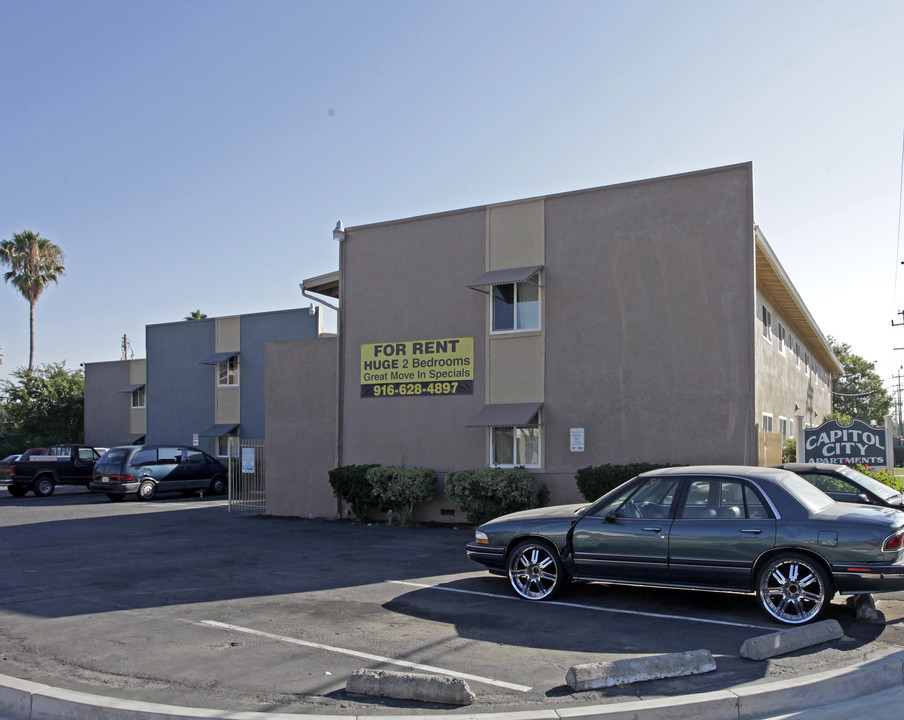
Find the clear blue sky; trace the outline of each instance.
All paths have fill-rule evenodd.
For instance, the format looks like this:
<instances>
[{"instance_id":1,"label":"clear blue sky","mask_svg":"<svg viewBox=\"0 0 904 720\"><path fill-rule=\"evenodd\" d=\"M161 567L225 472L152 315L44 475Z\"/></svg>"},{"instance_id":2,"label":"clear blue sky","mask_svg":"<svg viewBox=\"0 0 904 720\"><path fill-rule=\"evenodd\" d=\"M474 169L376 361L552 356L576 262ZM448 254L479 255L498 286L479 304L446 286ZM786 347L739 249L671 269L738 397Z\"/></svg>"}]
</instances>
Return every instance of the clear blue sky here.
<instances>
[{"instance_id":1,"label":"clear blue sky","mask_svg":"<svg viewBox=\"0 0 904 720\"><path fill-rule=\"evenodd\" d=\"M122 334L128 334L137 357L144 357L144 325L179 320L196 308L212 317L306 306L297 286L302 279L338 269L338 249L330 235L337 219L355 225L750 161L754 162L756 219L823 331L875 362L888 385L904 359L904 327L890 327L904 306L904 279L899 279L898 222L904 113L904 2L833 0L588 1L226 0L0 0L0 240L29 228L52 240L66 252L67 275L40 298L36 312L36 362L118 360ZM0 285L0 378L28 362L28 305L12 286Z\"/></svg>"}]
</instances>

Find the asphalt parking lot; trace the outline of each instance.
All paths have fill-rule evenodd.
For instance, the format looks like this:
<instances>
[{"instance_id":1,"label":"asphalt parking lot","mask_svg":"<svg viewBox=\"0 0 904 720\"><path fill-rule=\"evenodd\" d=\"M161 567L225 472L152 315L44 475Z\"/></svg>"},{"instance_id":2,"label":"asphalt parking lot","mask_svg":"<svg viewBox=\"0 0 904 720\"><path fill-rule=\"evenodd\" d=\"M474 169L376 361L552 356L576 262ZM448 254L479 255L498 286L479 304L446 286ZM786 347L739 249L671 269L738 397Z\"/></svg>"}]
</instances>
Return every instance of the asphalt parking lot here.
<instances>
[{"instance_id":1,"label":"asphalt parking lot","mask_svg":"<svg viewBox=\"0 0 904 720\"><path fill-rule=\"evenodd\" d=\"M464 547L474 532L468 528L407 528L229 514L225 500L177 497L115 503L79 488L61 488L50 498L0 496L0 674L113 697L216 709L330 713L411 713L423 706L409 701L364 698L344 692L349 675L361 668L440 673L463 677L477 697L473 705L444 712L474 713L617 702L715 690L851 665L904 646L904 594L876 597L888 624L859 622L843 599L836 598L827 616L839 621L846 635L839 641L759 663L739 657L745 639L780 629L762 614L752 596L586 584L574 586L552 603L532 603L515 598L504 579L491 576L466 559ZM716 658L718 670L708 674L575 694L564 682L568 668L578 664L707 648Z\"/></svg>"}]
</instances>

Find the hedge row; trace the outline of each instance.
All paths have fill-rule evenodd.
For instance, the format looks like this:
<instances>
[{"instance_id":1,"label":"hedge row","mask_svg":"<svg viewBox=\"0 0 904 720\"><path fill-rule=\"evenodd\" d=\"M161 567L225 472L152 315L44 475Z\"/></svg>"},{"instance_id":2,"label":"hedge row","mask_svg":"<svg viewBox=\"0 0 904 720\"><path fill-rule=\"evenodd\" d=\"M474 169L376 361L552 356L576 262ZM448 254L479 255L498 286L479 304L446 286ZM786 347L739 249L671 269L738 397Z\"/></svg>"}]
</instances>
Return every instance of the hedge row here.
<instances>
[{"instance_id":1,"label":"hedge row","mask_svg":"<svg viewBox=\"0 0 904 720\"><path fill-rule=\"evenodd\" d=\"M374 465L352 465L335 468L329 472L330 483L339 502L346 504L359 521L369 521L371 512L380 511L388 514L390 523L398 517L401 524L407 524L417 503L426 502L434 498L437 476L436 471L419 467L412 468ZM445 481L445 495L456 502L465 513L469 523L477 525L504 514L543 506L549 501L549 491L545 485L538 487L531 474L523 468L483 468L448 472ZM592 466L579 469L576 476L577 486L585 500L593 501L640 473L670 466L645 463Z\"/></svg>"}]
</instances>

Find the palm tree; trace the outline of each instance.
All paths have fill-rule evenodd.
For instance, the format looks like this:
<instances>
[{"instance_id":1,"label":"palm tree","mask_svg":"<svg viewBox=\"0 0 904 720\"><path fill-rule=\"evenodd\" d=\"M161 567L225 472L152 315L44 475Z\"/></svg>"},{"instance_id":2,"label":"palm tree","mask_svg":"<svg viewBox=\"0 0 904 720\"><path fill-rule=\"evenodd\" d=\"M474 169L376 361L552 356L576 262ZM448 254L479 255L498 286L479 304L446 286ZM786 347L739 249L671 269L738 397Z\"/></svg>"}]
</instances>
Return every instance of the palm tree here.
<instances>
[{"instance_id":1,"label":"palm tree","mask_svg":"<svg viewBox=\"0 0 904 720\"><path fill-rule=\"evenodd\" d=\"M5 281L11 283L30 304L30 335L29 372L33 372L34 362L34 308L46 285L51 281L58 283L59 277L65 274L63 251L56 245L39 234L27 230L13 235L12 240L3 240L0 244L0 263L7 265L11 268L4 276Z\"/></svg>"},{"instance_id":2,"label":"palm tree","mask_svg":"<svg viewBox=\"0 0 904 720\"><path fill-rule=\"evenodd\" d=\"M208 316L200 311L200 308L191 312L191 314L185 317L184 320L189 320L204 319L208 317Z\"/></svg>"}]
</instances>

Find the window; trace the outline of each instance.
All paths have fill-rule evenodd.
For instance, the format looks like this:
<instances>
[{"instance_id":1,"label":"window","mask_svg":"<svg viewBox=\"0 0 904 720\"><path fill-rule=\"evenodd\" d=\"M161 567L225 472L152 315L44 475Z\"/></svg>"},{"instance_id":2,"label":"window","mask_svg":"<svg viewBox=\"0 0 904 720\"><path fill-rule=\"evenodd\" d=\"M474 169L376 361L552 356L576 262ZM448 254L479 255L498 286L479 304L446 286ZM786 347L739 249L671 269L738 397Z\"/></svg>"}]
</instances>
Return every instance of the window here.
<instances>
[{"instance_id":1,"label":"window","mask_svg":"<svg viewBox=\"0 0 904 720\"><path fill-rule=\"evenodd\" d=\"M491 432L491 454L493 466L510 467L522 466L527 467L540 467L540 437L539 412L525 425L510 427L492 427Z\"/></svg>"},{"instance_id":2,"label":"window","mask_svg":"<svg viewBox=\"0 0 904 720\"><path fill-rule=\"evenodd\" d=\"M788 439L789 435L788 433L789 429L788 419L780 416L779 419L779 430L783 443Z\"/></svg>"},{"instance_id":3,"label":"window","mask_svg":"<svg viewBox=\"0 0 904 720\"><path fill-rule=\"evenodd\" d=\"M146 405L146 390L145 386L141 386L133 391L131 394L131 408L144 408Z\"/></svg>"},{"instance_id":4,"label":"window","mask_svg":"<svg viewBox=\"0 0 904 720\"><path fill-rule=\"evenodd\" d=\"M667 518L670 514L672 504L678 493L680 478L668 478L651 477L629 484L623 489L617 490L602 503L592 509L593 516L606 517L611 513L620 518Z\"/></svg>"},{"instance_id":5,"label":"window","mask_svg":"<svg viewBox=\"0 0 904 720\"><path fill-rule=\"evenodd\" d=\"M217 437L217 456L225 458L229 456L229 438L234 436L228 435L224 435Z\"/></svg>"},{"instance_id":6,"label":"window","mask_svg":"<svg viewBox=\"0 0 904 720\"><path fill-rule=\"evenodd\" d=\"M540 329L540 297L539 274L535 274L526 281L493 285L493 309L492 328L493 332L513 332Z\"/></svg>"},{"instance_id":7,"label":"window","mask_svg":"<svg viewBox=\"0 0 904 720\"><path fill-rule=\"evenodd\" d=\"M235 386L239 384L238 376L238 355L235 355L222 362L217 363L218 386Z\"/></svg>"},{"instance_id":8,"label":"window","mask_svg":"<svg viewBox=\"0 0 904 720\"><path fill-rule=\"evenodd\" d=\"M764 431L769 432L773 432L773 415L768 413L763 413L762 418L762 427Z\"/></svg>"},{"instance_id":9,"label":"window","mask_svg":"<svg viewBox=\"0 0 904 720\"><path fill-rule=\"evenodd\" d=\"M796 367L800 368L801 358L801 350L799 342L795 341L795 347L794 351L796 358Z\"/></svg>"},{"instance_id":10,"label":"window","mask_svg":"<svg viewBox=\"0 0 904 720\"><path fill-rule=\"evenodd\" d=\"M206 454L202 451L198 450L186 450L186 463L192 465L201 465L207 462Z\"/></svg>"},{"instance_id":11,"label":"window","mask_svg":"<svg viewBox=\"0 0 904 720\"><path fill-rule=\"evenodd\" d=\"M778 348L779 352L783 355L785 354L786 342L786 331L784 326L780 322L778 325Z\"/></svg>"},{"instance_id":12,"label":"window","mask_svg":"<svg viewBox=\"0 0 904 720\"><path fill-rule=\"evenodd\" d=\"M762 312L761 317L763 326L762 329L762 337L771 343L772 341L772 314L765 304L762 307Z\"/></svg>"},{"instance_id":13,"label":"window","mask_svg":"<svg viewBox=\"0 0 904 720\"><path fill-rule=\"evenodd\" d=\"M804 361L805 369L805 375L809 377L810 371L810 356L809 352L805 352L805 357Z\"/></svg>"},{"instance_id":14,"label":"window","mask_svg":"<svg viewBox=\"0 0 904 720\"><path fill-rule=\"evenodd\" d=\"M768 518L768 513L763 503L750 486L738 480L697 480L690 484L684 506L678 516L682 519L741 519Z\"/></svg>"}]
</instances>

